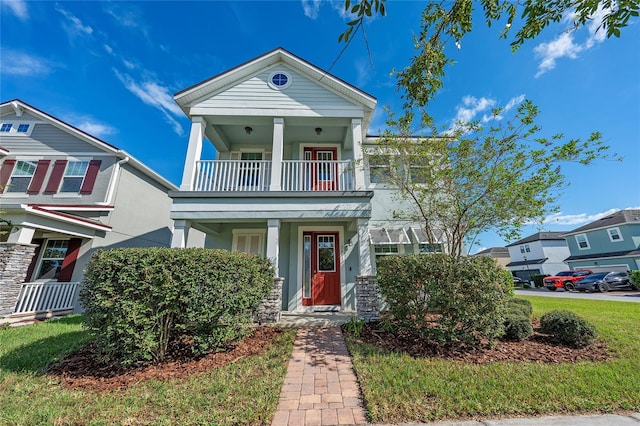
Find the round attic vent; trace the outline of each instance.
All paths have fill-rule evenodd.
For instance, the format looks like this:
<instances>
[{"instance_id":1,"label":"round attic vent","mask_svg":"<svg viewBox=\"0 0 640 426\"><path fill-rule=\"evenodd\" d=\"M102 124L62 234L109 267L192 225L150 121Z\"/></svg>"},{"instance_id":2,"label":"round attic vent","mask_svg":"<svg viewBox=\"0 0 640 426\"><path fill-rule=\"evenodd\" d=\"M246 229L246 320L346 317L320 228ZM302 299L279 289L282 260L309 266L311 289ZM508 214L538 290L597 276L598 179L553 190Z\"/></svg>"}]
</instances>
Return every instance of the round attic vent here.
<instances>
[{"instance_id":1,"label":"round attic vent","mask_svg":"<svg viewBox=\"0 0 640 426\"><path fill-rule=\"evenodd\" d=\"M273 89L281 90L289 86L291 82L291 79L289 75L283 72L278 71L272 74L269 79L269 84Z\"/></svg>"}]
</instances>

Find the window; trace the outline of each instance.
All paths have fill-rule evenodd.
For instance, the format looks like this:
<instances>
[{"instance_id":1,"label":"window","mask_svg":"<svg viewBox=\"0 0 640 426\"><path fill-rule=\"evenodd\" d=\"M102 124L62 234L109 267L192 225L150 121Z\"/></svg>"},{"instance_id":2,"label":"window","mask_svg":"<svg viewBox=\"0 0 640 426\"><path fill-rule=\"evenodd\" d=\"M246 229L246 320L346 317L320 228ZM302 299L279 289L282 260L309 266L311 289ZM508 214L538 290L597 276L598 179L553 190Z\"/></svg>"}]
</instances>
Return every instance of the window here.
<instances>
[{"instance_id":1,"label":"window","mask_svg":"<svg viewBox=\"0 0 640 426\"><path fill-rule=\"evenodd\" d=\"M412 156L408 158L409 160L409 165L408 165L410 176L411 181L415 183L426 183L429 177L429 163L427 159L423 157L416 156Z\"/></svg>"},{"instance_id":2,"label":"window","mask_svg":"<svg viewBox=\"0 0 640 426\"><path fill-rule=\"evenodd\" d=\"M383 244L377 244L375 245L374 246L374 252L376 256L376 257L386 255L391 255L398 254L399 250L397 245Z\"/></svg>"},{"instance_id":3,"label":"window","mask_svg":"<svg viewBox=\"0 0 640 426\"><path fill-rule=\"evenodd\" d=\"M287 87L291 84L291 80L290 76L283 72L275 72L270 76L269 81L269 86L275 89L279 90L283 89Z\"/></svg>"},{"instance_id":4,"label":"window","mask_svg":"<svg viewBox=\"0 0 640 426\"><path fill-rule=\"evenodd\" d=\"M10 181L7 186L7 192L21 193L25 193L29 187L37 166L37 161L18 161L12 172Z\"/></svg>"},{"instance_id":5,"label":"window","mask_svg":"<svg viewBox=\"0 0 640 426\"><path fill-rule=\"evenodd\" d=\"M335 272L335 237L332 235L319 235L317 238L318 249L317 257L318 267L318 271L325 272Z\"/></svg>"},{"instance_id":6,"label":"window","mask_svg":"<svg viewBox=\"0 0 640 426\"><path fill-rule=\"evenodd\" d=\"M575 237L578 247L581 250L590 249L590 247L586 234L576 234Z\"/></svg>"},{"instance_id":7,"label":"window","mask_svg":"<svg viewBox=\"0 0 640 426\"><path fill-rule=\"evenodd\" d=\"M65 256L67 252L69 240L48 240L40 261L40 265L36 279L57 279Z\"/></svg>"},{"instance_id":8,"label":"window","mask_svg":"<svg viewBox=\"0 0 640 426\"><path fill-rule=\"evenodd\" d=\"M0 132L6 133L11 131L12 127L12 123L3 123L0 128Z\"/></svg>"},{"instance_id":9,"label":"window","mask_svg":"<svg viewBox=\"0 0 640 426\"><path fill-rule=\"evenodd\" d=\"M30 135L33 127L32 123L17 122L5 122L1 123L0 128L0 133L9 134L13 136L18 135L24 136L25 135Z\"/></svg>"},{"instance_id":10,"label":"window","mask_svg":"<svg viewBox=\"0 0 640 426\"><path fill-rule=\"evenodd\" d=\"M233 230L233 236L232 251L243 252L243 253L252 254L260 256L264 256L264 238L265 232L260 230Z\"/></svg>"},{"instance_id":11,"label":"window","mask_svg":"<svg viewBox=\"0 0 640 426\"><path fill-rule=\"evenodd\" d=\"M426 243L424 244L419 244L418 249L420 254L426 254L443 253L443 246L441 243L437 243L433 244Z\"/></svg>"},{"instance_id":12,"label":"window","mask_svg":"<svg viewBox=\"0 0 640 426\"><path fill-rule=\"evenodd\" d=\"M521 253L530 253L530 246L527 244L520 246L520 249Z\"/></svg>"},{"instance_id":13,"label":"window","mask_svg":"<svg viewBox=\"0 0 640 426\"><path fill-rule=\"evenodd\" d=\"M30 125L28 124L19 124L17 131L19 133L27 133L29 129Z\"/></svg>"},{"instance_id":14,"label":"window","mask_svg":"<svg viewBox=\"0 0 640 426\"><path fill-rule=\"evenodd\" d=\"M616 242L623 241L622 235L621 234L618 227L615 228L607 229L607 232L609 236L611 242Z\"/></svg>"},{"instance_id":15,"label":"window","mask_svg":"<svg viewBox=\"0 0 640 426\"><path fill-rule=\"evenodd\" d=\"M391 165L392 157L389 155L373 155L369 157L369 165L370 183L388 183L392 180L390 178L391 172Z\"/></svg>"},{"instance_id":16,"label":"window","mask_svg":"<svg viewBox=\"0 0 640 426\"><path fill-rule=\"evenodd\" d=\"M73 192L78 193L82 185L89 163L85 161L68 161L64 174L61 187L59 192Z\"/></svg>"}]
</instances>

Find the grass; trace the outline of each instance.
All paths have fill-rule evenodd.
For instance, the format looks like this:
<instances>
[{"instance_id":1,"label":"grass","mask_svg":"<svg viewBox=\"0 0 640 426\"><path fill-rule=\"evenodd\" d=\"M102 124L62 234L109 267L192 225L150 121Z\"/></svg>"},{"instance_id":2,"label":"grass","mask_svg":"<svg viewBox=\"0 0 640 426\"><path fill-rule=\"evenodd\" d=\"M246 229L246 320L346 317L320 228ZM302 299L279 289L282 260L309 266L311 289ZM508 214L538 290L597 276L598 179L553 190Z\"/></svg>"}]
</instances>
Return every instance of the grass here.
<instances>
[{"instance_id":1,"label":"grass","mask_svg":"<svg viewBox=\"0 0 640 426\"><path fill-rule=\"evenodd\" d=\"M462 362L412 358L406 355L388 352L371 345L360 344L347 337L347 342L361 387L370 420L377 423L422 422L451 419L530 416L561 413L608 413L620 411L640 411L640 305L633 303L533 297L522 297L531 301L537 317L550 310L561 309L571 310L595 324L601 339L607 341L615 356L606 362L583 362L572 364L517 363L499 362L483 365L473 365Z\"/></svg>"},{"instance_id":2,"label":"grass","mask_svg":"<svg viewBox=\"0 0 640 426\"><path fill-rule=\"evenodd\" d=\"M296 331L287 329L268 350L259 356L244 358L231 365L185 379L163 381L149 380L119 391L101 392L68 389L60 386L57 378L44 374L47 364L89 341L81 325L82 317L74 316L24 327L0 329L0 425L22 425L45 424L59 425L78 424L143 424L164 425L173 424L256 425L269 423L275 411Z\"/></svg>"}]
</instances>

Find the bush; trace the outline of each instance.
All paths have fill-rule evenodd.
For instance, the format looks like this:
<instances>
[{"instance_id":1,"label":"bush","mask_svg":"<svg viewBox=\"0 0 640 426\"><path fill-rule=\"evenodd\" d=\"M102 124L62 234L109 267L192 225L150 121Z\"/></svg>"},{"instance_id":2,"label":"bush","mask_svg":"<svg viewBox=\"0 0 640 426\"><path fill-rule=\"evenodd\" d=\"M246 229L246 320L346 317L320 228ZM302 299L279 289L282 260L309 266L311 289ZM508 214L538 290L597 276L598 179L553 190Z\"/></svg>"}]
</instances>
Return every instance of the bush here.
<instances>
[{"instance_id":1,"label":"bush","mask_svg":"<svg viewBox=\"0 0 640 426\"><path fill-rule=\"evenodd\" d=\"M571 311L563 310L555 310L545 314L540 318L541 331L552 336L562 343L569 346L577 348L585 347L592 343L597 334L596 327Z\"/></svg>"},{"instance_id":2,"label":"bush","mask_svg":"<svg viewBox=\"0 0 640 426\"><path fill-rule=\"evenodd\" d=\"M533 283L534 283L534 287L543 287L544 285L543 280L546 275L542 274L532 274L530 278Z\"/></svg>"},{"instance_id":3,"label":"bush","mask_svg":"<svg viewBox=\"0 0 640 426\"><path fill-rule=\"evenodd\" d=\"M274 274L270 262L263 258L220 250L194 249L139 248L97 251L93 256L85 274L85 282L80 297L85 309L85 325L95 337L98 349L107 362L127 365L143 362L164 360L169 344L181 341L190 343L194 354L202 354L221 349L230 341L242 337L251 316L272 287Z\"/></svg>"},{"instance_id":4,"label":"bush","mask_svg":"<svg viewBox=\"0 0 640 426\"><path fill-rule=\"evenodd\" d=\"M507 311L513 313L522 313L524 316L529 317L532 315L533 309L531 304L528 300L515 298L511 298L507 300Z\"/></svg>"},{"instance_id":5,"label":"bush","mask_svg":"<svg viewBox=\"0 0 640 426\"><path fill-rule=\"evenodd\" d=\"M629 272L629 276L631 284L632 284L632 288L636 290L640 289L640 270L633 270Z\"/></svg>"},{"instance_id":6,"label":"bush","mask_svg":"<svg viewBox=\"0 0 640 426\"><path fill-rule=\"evenodd\" d=\"M520 312L510 312L505 315L504 326L505 330L504 337L509 340L519 341L527 339L533 335L533 329L530 318L524 315Z\"/></svg>"},{"instance_id":7,"label":"bush","mask_svg":"<svg viewBox=\"0 0 640 426\"><path fill-rule=\"evenodd\" d=\"M503 334L503 316L507 299L512 289L512 278L508 271L502 270L492 259L484 257L468 257L456 258L442 254L424 255L385 256L378 261L378 282L381 294L388 306L389 311L398 327L406 329L421 337L440 341L444 343L458 341L474 344L483 339L491 340ZM435 312L438 316L432 317Z\"/></svg>"}]
</instances>

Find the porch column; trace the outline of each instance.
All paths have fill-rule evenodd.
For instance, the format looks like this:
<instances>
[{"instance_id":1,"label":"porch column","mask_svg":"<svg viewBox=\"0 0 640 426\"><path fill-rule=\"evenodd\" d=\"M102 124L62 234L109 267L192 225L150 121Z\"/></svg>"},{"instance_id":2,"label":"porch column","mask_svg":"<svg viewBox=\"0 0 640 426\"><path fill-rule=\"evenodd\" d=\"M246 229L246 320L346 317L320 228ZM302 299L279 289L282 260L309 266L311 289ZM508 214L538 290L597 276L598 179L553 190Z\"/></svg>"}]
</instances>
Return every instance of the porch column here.
<instances>
[{"instance_id":1,"label":"porch column","mask_svg":"<svg viewBox=\"0 0 640 426\"><path fill-rule=\"evenodd\" d=\"M35 229L30 227L22 226L14 226L11 230L10 234L7 241L8 243L19 244L31 244L35 231Z\"/></svg>"},{"instance_id":2,"label":"porch column","mask_svg":"<svg viewBox=\"0 0 640 426\"><path fill-rule=\"evenodd\" d=\"M171 248L186 248L188 241L188 235L191 225L190 221L186 220L174 220L173 233L171 243Z\"/></svg>"},{"instance_id":3,"label":"porch column","mask_svg":"<svg viewBox=\"0 0 640 426\"><path fill-rule=\"evenodd\" d=\"M362 126L361 119L352 119L351 126L353 141L353 149L355 164L354 170L355 174L355 190L365 190L365 179L363 151L362 148Z\"/></svg>"},{"instance_id":4,"label":"porch column","mask_svg":"<svg viewBox=\"0 0 640 426\"><path fill-rule=\"evenodd\" d=\"M267 249L266 256L272 263L274 267L275 271L275 277L279 277L279 270L278 266L279 262L279 243L280 221L279 219L269 219L267 222Z\"/></svg>"},{"instance_id":5,"label":"porch column","mask_svg":"<svg viewBox=\"0 0 640 426\"><path fill-rule=\"evenodd\" d=\"M196 162L200 160L202 151L202 147L204 136L204 131L207 123L204 117L197 116L192 118L192 122L184 168L182 182L180 188L181 191L190 191L194 190L196 171Z\"/></svg>"},{"instance_id":6,"label":"porch column","mask_svg":"<svg viewBox=\"0 0 640 426\"><path fill-rule=\"evenodd\" d=\"M273 123L274 123L273 134L272 158L271 181L269 191L282 191L281 178L282 171L283 149L284 118L274 118Z\"/></svg>"},{"instance_id":7,"label":"porch column","mask_svg":"<svg viewBox=\"0 0 640 426\"><path fill-rule=\"evenodd\" d=\"M359 275L366 276L370 276L375 274L375 271L371 261L370 244L369 240L368 223L368 219L357 219L358 234L358 238L360 271Z\"/></svg>"}]
</instances>

